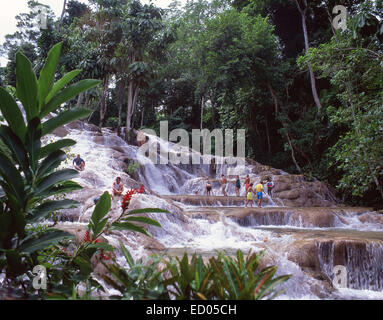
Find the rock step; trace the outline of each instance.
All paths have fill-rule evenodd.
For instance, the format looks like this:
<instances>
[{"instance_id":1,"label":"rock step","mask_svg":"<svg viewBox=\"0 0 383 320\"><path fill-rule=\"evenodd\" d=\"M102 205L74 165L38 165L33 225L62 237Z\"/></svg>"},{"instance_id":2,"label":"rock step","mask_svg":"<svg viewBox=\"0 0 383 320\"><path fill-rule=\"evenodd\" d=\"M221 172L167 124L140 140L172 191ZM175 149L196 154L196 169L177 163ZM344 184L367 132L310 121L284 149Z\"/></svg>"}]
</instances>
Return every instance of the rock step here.
<instances>
[{"instance_id":1,"label":"rock step","mask_svg":"<svg viewBox=\"0 0 383 320\"><path fill-rule=\"evenodd\" d=\"M222 215L231 219L242 226L258 226L262 225L285 226L293 226L307 228L313 227L318 228L324 228L342 226L349 224L346 218L351 215L357 217L361 223L368 222L378 223L383 227L383 215L376 213L371 213L372 208L338 207L325 208L319 207L304 208L298 207L274 207L252 208L224 207L213 207L207 208L201 207L184 212L192 218L219 221Z\"/></svg>"},{"instance_id":2,"label":"rock step","mask_svg":"<svg viewBox=\"0 0 383 320\"><path fill-rule=\"evenodd\" d=\"M215 196L193 195L164 195L166 196L161 196L162 198L179 202L190 205L197 206L211 206L215 205L228 206L244 206L246 201L246 197L242 196L238 197L228 196L227 197L221 196ZM269 199L264 197L261 204L267 204L270 202ZM256 198L254 195L253 198L254 202L258 200Z\"/></svg>"}]
</instances>

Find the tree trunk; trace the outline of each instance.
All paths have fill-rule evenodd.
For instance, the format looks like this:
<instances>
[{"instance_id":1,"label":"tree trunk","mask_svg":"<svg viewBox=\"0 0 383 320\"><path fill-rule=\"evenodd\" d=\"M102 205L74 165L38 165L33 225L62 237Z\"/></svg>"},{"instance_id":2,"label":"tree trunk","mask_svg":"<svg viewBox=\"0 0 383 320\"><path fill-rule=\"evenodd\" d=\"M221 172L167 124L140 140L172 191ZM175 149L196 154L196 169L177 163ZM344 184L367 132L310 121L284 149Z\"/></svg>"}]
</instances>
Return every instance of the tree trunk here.
<instances>
[{"instance_id":1,"label":"tree trunk","mask_svg":"<svg viewBox=\"0 0 383 320\"><path fill-rule=\"evenodd\" d=\"M80 107L82 100L83 100L84 92L81 92L78 97L77 104L77 108Z\"/></svg>"},{"instance_id":2,"label":"tree trunk","mask_svg":"<svg viewBox=\"0 0 383 320\"><path fill-rule=\"evenodd\" d=\"M288 133L286 133L286 136L288 140L290 146L291 152L291 156L294 163L299 173L302 173L302 171L296 160L294 152L294 149L292 145L291 140Z\"/></svg>"},{"instance_id":3,"label":"tree trunk","mask_svg":"<svg viewBox=\"0 0 383 320\"><path fill-rule=\"evenodd\" d=\"M212 118L213 128L217 127L216 126L216 120L215 107L215 103L213 98L211 97L210 96L211 106Z\"/></svg>"},{"instance_id":4,"label":"tree trunk","mask_svg":"<svg viewBox=\"0 0 383 320\"><path fill-rule=\"evenodd\" d=\"M268 150L269 155L271 152L271 148L270 137L269 133L268 118L266 114L265 120L266 134L267 136Z\"/></svg>"},{"instance_id":5,"label":"tree trunk","mask_svg":"<svg viewBox=\"0 0 383 320\"><path fill-rule=\"evenodd\" d=\"M100 109L100 114L99 129L100 133L102 131L101 129L103 124L106 112L106 99L108 87L108 78L106 77L105 76L103 84L101 100Z\"/></svg>"},{"instance_id":6,"label":"tree trunk","mask_svg":"<svg viewBox=\"0 0 383 320\"><path fill-rule=\"evenodd\" d=\"M130 140L129 135L132 128L132 120L135 109L135 107L137 102L139 90L139 86L137 85L134 89L134 84L133 80L129 80L128 97L128 101L126 119L125 136L125 140L130 143L129 138Z\"/></svg>"},{"instance_id":7,"label":"tree trunk","mask_svg":"<svg viewBox=\"0 0 383 320\"><path fill-rule=\"evenodd\" d=\"M278 104L279 106L278 100L272 88L270 83L268 82L267 81L267 86L272 97L274 103L275 111L275 118L278 115L279 111Z\"/></svg>"},{"instance_id":8,"label":"tree trunk","mask_svg":"<svg viewBox=\"0 0 383 320\"><path fill-rule=\"evenodd\" d=\"M204 104L204 97L202 97L201 104L201 109L200 124L200 128L202 131L203 127L203 120Z\"/></svg>"},{"instance_id":9,"label":"tree trunk","mask_svg":"<svg viewBox=\"0 0 383 320\"><path fill-rule=\"evenodd\" d=\"M125 81L123 80L121 80L118 85L118 116L117 133L120 138L121 136L121 129L122 115L122 111L124 99L125 87Z\"/></svg>"},{"instance_id":10,"label":"tree trunk","mask_svg":"<svg viewBox=\"0 0 383 320\"><path fill-rule=\"evenodd\" d=\"M293 162L300 173L302 173L301 169L297 162L295 157L294 148L288 133L288 130L284 122L281 122L283 127L286 131L285 136L286 134L286 137L290 146L291 151L291 155ZM274 92L270 83L267 83L270 93L274 102L275 111L278 112L279 107L278 106L279 104L278 99Z\"/></svg>"},{"instance_id":11,"label":"tree trunk","mask_svg":"<svg viewBox=\"0 0 383 320\"><path fill-rule=\"evenodd\" d=\"M142 128L144 123L144 118L145 108L145 104L142 108L141 117L140 127ZM152 109L153 107L153 100L152 102Z\"/></svg>"},{"instance_id":12,"label":"tree trunk","mask_svg":"<svg viewBox=\"0 0 383 320\"><path fill-rule=\"evenodd\" d=\"M306 159L309 165L312 172L314 172L314 169L312 165L311 161L307 155L296 145L296 144L292 143L291 144L298 153L301 154L302 157Z\"/></svg>"},{"instance_id":13,"label":"tree trunk","mask_svg":"<svg viewBox=\"0 0 383 320\"><path fill-rule=\"evenodd\" d=\"M309 40L307 28L306 18L306 14L308 6L306 0L303 0L305 7L304 9L301 8L299 4L298 0L295 0L296 5L301 15L302 23L302 27L304 35L305 48L305 52L307 53L309 49ZM311 63L308 63L308 66L310 77L312 92L315 103L319 111L322 108L320 100L318 94L316 85L316 81L312 67Z\"/></svg>"},{"instance_id":14,"label":"tree trunk","mask_svg":"<svg viewBox=\"0 0 383 320\"><path fill-rule=\"evenodd\" d=\"M86 94L86 98L84 107L87 108L88 108L90 98L90 94Z\"/></svg>"},{"instance_id":15,"label":"tree trunk","mask_svg":"<svg viewBox=\"0 0 383 320\"><path fill-rule=\"evenodd\" d=\"M64 15L66 10L66 6L67 0L64 0L63 8L59 23L58 30L60 32L63 20Z\"/></svg>"}]
</instances>

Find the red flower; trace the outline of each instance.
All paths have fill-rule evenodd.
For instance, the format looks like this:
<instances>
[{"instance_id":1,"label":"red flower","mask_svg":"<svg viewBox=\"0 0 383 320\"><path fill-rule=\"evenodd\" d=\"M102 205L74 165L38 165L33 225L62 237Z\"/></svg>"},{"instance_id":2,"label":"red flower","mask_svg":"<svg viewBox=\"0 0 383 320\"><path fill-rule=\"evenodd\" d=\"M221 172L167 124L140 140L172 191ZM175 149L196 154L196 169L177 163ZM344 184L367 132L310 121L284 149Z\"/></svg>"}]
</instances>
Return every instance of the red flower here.
<instances>
[{"instance_id":1,"label":"red flower","mask_svg":"<svg viewBox=\"0 0 383 320\"><path fill-rule=\"evenodd\" d=\"M90 235L88 230L87 229L83 238L83 241L86 242L91 242L91 240Z\"/></svg>"},{"instance_id":2,"label":"red flower","mask_svg":"<svg viewBox=\"0 0 383 320\"><path fill-rule=\"evenodd\" d=\"M142 184L140 188L141 189L132 189L128 190L124 197L123 196L122 204L121 206L123 210L126 210L128 207L130 203L132 196L137 193L138 194L143 194L144 192L144 188Z\"/></svg>"}]
</instances>

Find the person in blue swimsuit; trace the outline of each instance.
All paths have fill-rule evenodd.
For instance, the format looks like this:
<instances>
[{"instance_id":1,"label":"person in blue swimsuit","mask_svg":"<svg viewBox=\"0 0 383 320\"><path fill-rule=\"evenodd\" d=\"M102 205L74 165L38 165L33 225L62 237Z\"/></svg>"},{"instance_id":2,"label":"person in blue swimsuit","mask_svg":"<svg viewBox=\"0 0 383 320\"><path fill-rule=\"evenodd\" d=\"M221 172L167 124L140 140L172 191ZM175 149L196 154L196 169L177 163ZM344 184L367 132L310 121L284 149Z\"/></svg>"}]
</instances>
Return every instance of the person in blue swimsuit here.
<instances>
[{"instance_id":1,"label":"person in blue swimsuit","mask_svg":"<svg viewBox=\"0 0 383 320\"><path fill-rule=\"evenodd\" d=\"M237 176L236 185L236 194L238 198L240 195L240 191L241 185L240 178L241 177Z\"/></svg>"},{"instance_id":2,"label":"person in blue swimsuit","mask_svg":"<svg viewBox=\"0 0 383 320\"><path fill-rule=\"evenodd\" d=\"M85 168L85 162L81 157L79 153L76 158L73 161L73 165L75 169L79 171L83 171Z\"/></svg>"}]
</instances>

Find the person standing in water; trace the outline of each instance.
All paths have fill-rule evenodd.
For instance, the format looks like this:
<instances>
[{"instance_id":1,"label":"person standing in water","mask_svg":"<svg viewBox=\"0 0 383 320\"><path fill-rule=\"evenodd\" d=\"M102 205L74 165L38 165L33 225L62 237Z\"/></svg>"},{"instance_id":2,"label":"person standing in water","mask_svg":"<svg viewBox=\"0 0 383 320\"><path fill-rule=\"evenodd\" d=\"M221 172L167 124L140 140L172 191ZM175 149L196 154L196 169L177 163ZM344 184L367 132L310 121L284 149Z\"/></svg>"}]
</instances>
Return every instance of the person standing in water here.
<instances>
[{"instance_id":1,"label":"person standing in water","mask_svg":"<svg viewBox=\"0 0 383 320\"><path fill-rule=\"evenodd\" d=\"M79 153L76 158L73 161L73 165L75 169L79 171L83 171L85 168L85 162L81 157Z\"/></svg>"},{"instance_id":2,"label":"person standing in water","mask_svg":"<svg viewBox=\"0 0 383 320\"><path fill-rule=\"evenodd\" d=\"M123 183L122 185L121 178L119 177L117 177L115 182L113 184L113 194L117 196L118 196L122 195L124 188Z\"/></svg>"},{"instance_id":3,"label":"person standing in water","mask_svg":"<svg viewBox=\"0 0 383 320\"><path fill-rule=\"evenodd\" d=\"M239 175L237 176L236 185L236 194L238 198L240 196L240 192L241 184Z\"/></svg>"},{"instance_id":4,"label":"person standing in water","mask_svg":"<svg viewBox=\"0 0 383 320\"><path fill-rule=\"evenodd\" d=\"M211 194L212 186L210 182L208 181L206 184L206 195L210 196Z\"/></svg>"},{"instance_id":5,"label":"person standing in water","mask_svg":"<svg viewBox=\"0 0 383 320\"><path fill-rule=\"evenodd\" d=\"M224 196L227 196L226 190L227 186L227 180L224 174L222 174L222 181L221 179L222 187L222 192Z\"/></svg>"},{"instance_id":6,"label":"person standing in water","mask_svg":"<svg viewBox=\"0 0 383 320\"><path fill-rule=\"evenodd\" d=\"M268 179L267 186L266 184L267 188L267 192L268 194L272 199L272 191L274 187L274 183L270 180L272 179Z\"/></svg>"},{"instance_id":7,"label":"person standing in water","mask_svg":"<svg viewBox=\"0 0 383 320\"><path fill-rule=\"evenodd\" d=\"M247 196L245 207L247 207L250 202L251 206L252 208L253 206L253 193L254 191L252 187L253 187L253 186L252 182L247 189L246 194L246 198Z\"/></svg>"},{"instance_id":8,"label":"person standing in water","mask_svg":"<svg viewBox=\"0 0 383 320\"><path fill-rule=\"evenodd\" d=\"M255 187L255 190L257 195L258 203L258 207L261 208L262 206L263 193L265 193L263 187L261 180Z\"/></svg>"},{"instance_id":9,"label":"person standing in water","mask_svg":"<svg viewBox=\"0 0 383 320\"><path fill-rule=\"evenodd\" d=\"M247 194L247 189L249 188L250 184L250 180L249 175L247 175L244 182L246 191Z\"/></svg>"}]
</instances>

